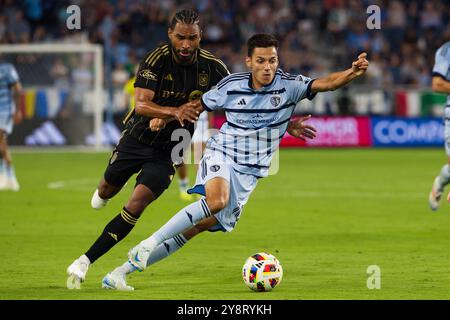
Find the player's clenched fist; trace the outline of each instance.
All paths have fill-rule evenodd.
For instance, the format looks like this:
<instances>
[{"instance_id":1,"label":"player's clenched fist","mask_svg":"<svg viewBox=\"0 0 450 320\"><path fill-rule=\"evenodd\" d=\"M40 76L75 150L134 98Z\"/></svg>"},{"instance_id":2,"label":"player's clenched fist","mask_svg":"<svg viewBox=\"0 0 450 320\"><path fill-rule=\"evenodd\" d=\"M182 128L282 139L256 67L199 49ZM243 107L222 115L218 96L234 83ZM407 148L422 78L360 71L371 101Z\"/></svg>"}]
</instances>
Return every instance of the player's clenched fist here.
<instances>
[{"instance_id":1,"label":"player's clenched fist","mask_svg":"<svg viewBox=\"0 0 450 320\"><path fill-rule=\"evenodd\" d=\"M180 123L183 127L184 125L184 121L192 122L193 123L198 120L198 117L200 113L198 110L199 101L191 101L193 102L188 102L182 105L176 109L174 116Z\"/></svg>"},{"instance_id":2,"label":"player's clenched fist","mask_svg":"<svg viewBox=\"0 0 450 320\"><path fill-rule=\"evenodd\" d=\"M164 119L154 118L151 120L150 121L149 126L152 132L153 131L159 131L165 128L166 124L166 122Z\"/></svg>"},{"instance_id":3,"label":"player's clenched fist","mask_svg":"<svg viewBox=\"0 0 450 320\"><path fill-rule=\"evenodd\" d=\"M363 52L358 56L358 60L354 61L352 64L353 73L358 76L362 75L367 69L369 65L369 63L367 59L366 60L367 54L368 53Z\"/></svg>"}]
</instances>

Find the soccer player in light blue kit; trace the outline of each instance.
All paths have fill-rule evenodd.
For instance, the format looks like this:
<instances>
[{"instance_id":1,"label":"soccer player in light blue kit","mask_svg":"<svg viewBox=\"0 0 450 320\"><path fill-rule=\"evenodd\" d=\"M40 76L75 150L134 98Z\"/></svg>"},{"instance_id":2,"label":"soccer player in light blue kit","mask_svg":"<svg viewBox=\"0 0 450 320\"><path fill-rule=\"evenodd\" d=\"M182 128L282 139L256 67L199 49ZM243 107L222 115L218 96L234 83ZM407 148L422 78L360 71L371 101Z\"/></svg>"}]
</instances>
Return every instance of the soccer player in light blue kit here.
<instances>
[{"instance_id":1,"label":"soccer player in light blue kit","mask_svg":"<svg viewBox=\"0 0 450 320\"><path fill-rule=\"evenodd\" d=\"M7 141L7 136L12 133L14 123L20 122L21 117L21 113L16 107L22 88L18 75L13 65L9 63L0 63L0 190L9 190L18 191L20 188L16 177Z\"/></svg>"},{"instance_id":2,"label":"soccer player in light blue kit","mask_svg":"<svg viewBox=\"0 0 450 320\"><path fill-rule=\"evenodd\" d=\"M129 260L105 276L102 282L104 288L123 290L134 290L126 282L126 275L136 270L142 271L148 266L172 254L198 233L205 231L232 231L241 215L243 207L256 186L258 178L267 177L272 157L286 131L292 135L303 140L315 138L315 129L303 122L310 117L303 117L293 121L290 120L297 103L304 98L312 99L317 92L333 90L340 88L365 72L368 66L365 53L360 54L357 61L353 62L352 67L344 71L333 73L323 78L313 79L300 75L294 76L284 72L278 68L278 42L274 36L266 34L257 34L248 39L248 55L245 62L251 71L229 75L225 78L213 89L205 93L201 99L202 106L206 111L225 110L227 120L221 127L219 132L208 140L205 152L200 162L195 186L190 190L205 197L183 208L155 233L129 251Z\"/></svg>"},{"instance_id":3,"label":"soccer player in light blue kit","mask_svg":"<svg viewBox=\"0 0 450 320\"><path fill-rule=\"evenodd\" d=\"M437 51L435 55L435 63L433 69L432 84L432 88L434 91L447 94L447 99L444 112L445 126L445 147L448 158L448 163L443 166L439 174L435 179L433 183L432 189L429 195L429 202L430 208L434 211L438 209L440 200L445 187L450 183L450 40L441 46ZM449 193L446 200L450 202L450 193Z\"/></svg>"}]
</instances>

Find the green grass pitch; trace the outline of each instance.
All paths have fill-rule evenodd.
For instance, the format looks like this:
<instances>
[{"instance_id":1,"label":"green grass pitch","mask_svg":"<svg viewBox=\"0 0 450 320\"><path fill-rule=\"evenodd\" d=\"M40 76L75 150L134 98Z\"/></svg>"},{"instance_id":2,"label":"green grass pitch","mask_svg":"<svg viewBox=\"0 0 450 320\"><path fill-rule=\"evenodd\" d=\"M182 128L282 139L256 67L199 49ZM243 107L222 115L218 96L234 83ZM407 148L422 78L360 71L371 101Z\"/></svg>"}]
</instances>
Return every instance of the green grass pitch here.
<instances>
[{"instance_id":1,"label":"green grass pitch","mask_svg":"<svg viewBox=\"0 0 450 320\"><path fill-rule=\"evenodd\" d=\"M149 235L186 204L179 199L176 180L162 197L149 206L130 235L92 265L81 290L66 290L66 267L90 246L113 216L117 215L131 193L135 178L100 212L90 208L91 195L104 171L109 153L69 153L13 152L18 179L21 184L20 192L0 192L0 299L276 299L448 299L450 295L450 223L449 206L443 198L439 212L430 212L427 199L433 179L447 159L442 149L310 149L280 151L280 173L260 181L249 201L235 230L231 233L203 233L178 252L141 273L129 276L129 283L137 289L133 292L119 292L101 289L101 280L104 275L125 260L128 249ZM254 293L244 286L241 276L242 265L248 256L259 251L265 251L276 255L284 266L284 277L280 286L270 293ZM381 289L367 289L367 268L375 264L381 269ZM191 171L191 183L195 174Z\"/></svg>"}]
</instances>

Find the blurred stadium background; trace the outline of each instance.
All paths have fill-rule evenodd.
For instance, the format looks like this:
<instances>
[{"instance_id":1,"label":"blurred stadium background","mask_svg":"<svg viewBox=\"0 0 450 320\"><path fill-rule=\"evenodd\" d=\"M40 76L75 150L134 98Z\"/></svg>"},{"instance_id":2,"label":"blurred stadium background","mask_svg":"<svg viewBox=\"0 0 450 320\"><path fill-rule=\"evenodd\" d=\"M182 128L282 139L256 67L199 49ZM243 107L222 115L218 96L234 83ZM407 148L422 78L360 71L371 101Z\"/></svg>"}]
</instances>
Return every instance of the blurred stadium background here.
<instances>
[{"instance_id":1,"label":"blurred stadium background","mask_svg":"<svg viewBox=\"0 0 450 320\"><path fill-rule=\"evenodd\" d=\"M430 119L442 116L445 97L430 91L432 69L436 49L450 37L450 2L442 0L414 1L385 1L339 0L311 1L291 0L256 1L252 0L232 1L199 0L190 2L170 0L141 1L137 0L61 1L45 0L2 0L0 14L0 44L39 44L58 43L61 48L68 44L76 45L99 44L103 49L103 70L96 72L93 53L3 53L5 59L15 64L25 88L20 107L25 115L25 121L17 126L9 141L13 145L95 145L93 115L96 109L101 110L103 124L101 145L114 145L121 129L120 121L129 107L124 87L135 71L135 67L146 52L166 41L168 20L175 11L183 6L192 6L200 11L204 30L202 46L222 59L232 72L244 71L245 41L250 35L259 32L275 33L281 41L280 54L282 68L288 72L318 77L332 71L346 68L359 52L367 50L371 64L367 75L345 89L319 95L312 101L300 102L296 113L310 113L319 117L315 120L322 132L314 145L348 146L369 145L443 145L443 133L440 119ZM67 9L73 3L81 8L81 30L69 30L65 24L69 16ZM366 23L369 16L366 12L368 5L378 5L381 10L381 29L368 30ZM92 99L94 82L98 75L102 80L102 98L99 103ZM325 118L329 116L350 116L346 118ZM366 118L375 116L388 118Z\"/></svg>"},{"instance_id":2,"label":"blurred stadium background","mask_svg":"<svg viewBox=\"0 0 450 320\"><path fill-rule=\"evenodd\" d=\"M448 247L448 217L444 208L436 214L429 213L427 198L433 179L445 161L443 117L445 96L431 92L431 73L436 49L450 39L450 0L401 1L328 0L320 1L286 0L193 1L157 0L54 0L0 0L0 51L5 59L15 64L25 89L19 105L25 116L9 138L21 188L19 192L0 192L1 221L0 234L0 299L385 299L448 299L450 257ZM89 201L108 160L108 152L79 152L78 146L111 149L119 137L122 119L130 106L124 88L144 54L167 39L167 24L172 14L184 6L195 6L200 12L204 30L202 46L222 59L233 73L244 70L245 41L253 32L275 33L281 41L280 54L282 68L286 71L316 77L349 67L360 51L367 51L370 64L367 74L344 89L319 95L312 101L300 102L296 114L314 114L310 122L320 131L317 139L305 144L285 134L280 153L280 173L262 181L247 205L238 227L232 234L199 237L174 257L155 265L151 271L131 276L130 283L139 289L132 293L106 292L99 287L102 276L124 260L126 251L163 223L182 206L174 183L147 211L131 234L91 267L83 291L70 293L65 287L65 268L90 245L101 229L127 200L133 186L131 179L125 190L117 195L103 212L93 213ZM284 265L285 277L281 286L268 295L255 295L243 286L240 274L242 265L249 254L265 250L276 255ZM366 268L374 264L381 266L382 290L368 290ZM66 25L68 7L73 4L81 8L81 30L69 30ZM381 29L369 30L366 26L368 6L374 4L381 8ZM91 45L101 45L103 64L96 67ZM60 51L40 53L28 46L48 44ZM93 98L96 79L102 79L99 103ZM74 47L86 52L60 52ZM216 124L224 120L222 114L216 114ZM99 119L100 133L96 137L95 128ZM191 182L196 173L190 170Z\"/></svg>"}]
</instances>

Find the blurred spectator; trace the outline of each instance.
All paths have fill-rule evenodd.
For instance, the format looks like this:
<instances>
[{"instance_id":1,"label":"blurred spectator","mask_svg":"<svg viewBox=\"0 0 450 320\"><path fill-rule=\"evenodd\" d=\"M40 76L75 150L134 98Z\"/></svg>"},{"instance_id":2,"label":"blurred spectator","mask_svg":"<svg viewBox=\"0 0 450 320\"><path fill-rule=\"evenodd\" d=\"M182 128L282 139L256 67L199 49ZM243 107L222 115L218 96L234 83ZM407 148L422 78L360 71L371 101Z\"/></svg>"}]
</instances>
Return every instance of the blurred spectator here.
<instances>
[{"instance_id":1,"label":"blurred spectator","mask_svg":"<svg viewBox=\"0 0 450 320\"><path fill-rule=\"evenodd\" d=\"M28 21L24 19L23 12L19 10L16 10L13 16L9 18L8 27L8 33L12 43L19 43L25 40L30 38L30 33L31 29Z\"/></svg>"},{"instance_id":2,"label":"blurred spectator","mask_svg":"<svg viewBox=\"0 0 450 320\"><path fill-rule=\"evenodd\" d=\"M434 52L450 35L450 2L446 0L394 0L390 1L340 0L309 1L305 0L240 0L232 1L210 0L193 0L189 2L180 0L60 0L0 0L0 43L18 43L62 41L70 42L87 40L104 46L106 83L114 86L123 82L125 72L130 72L149 49L167 41L168 22L174 12L182 7L193 6L199 10L203 31L202 46L222 59L232 72L245 71L244 57L246 40L255 33L266 32L275 34L280 41L280 64L287 72L311 75L321 74L344 67L362 51L367 51L372 64L368 74L368 80L377 85L411 85L430 86L429 70L434 60ZM82 30L70 30L66 29L67 7L71 4L80 5L82 14ZM381 30L369 30L366 25L367 14L366 9L371 3L381 7ZM78 86L91 76L81 63L71 76ZM56 61L52 68L54 78L63 69L64 61Z\"/></svg>"},{"instance_id":3,"label":"blurred spectator","mask_svg":"<svg viewBox=\"0 0 450 320\"><path fill-rule=\"evenodd\" d=\"M86 94L90 92L93 86L93 76L92 72L89 67L89 62L85 59L82 58L81 61L74 59L72 63L74 64L71 75L72 90L73 96L74 108L81 108L83 104L83 99L86 99Z\"/></svg>"},{"instance_id":4,"label":"blurred spectator","mask_svg":"<svg viewBox=\"0 0 450 320\"><path fill-rule=\"evenodd\" d=\"M69 78L69 69L63 62L62 58L57 58L53 63L53 64L50 70L50 74L54 82L53 84L56 88L61 89L67 89L70 87Z\"/></svg>"},{"instance_id":5,"label":"blurred spectator","mask_svg":"<svg viewBox=\"0 0 450 320\"><path fill-rule=\"evenodd\" d=\"M129 78L129 73L124 67L124 65L119 63L113 71L112 74L112 81L115 88L122 88Z\"/></svg>"}]
</instances>

